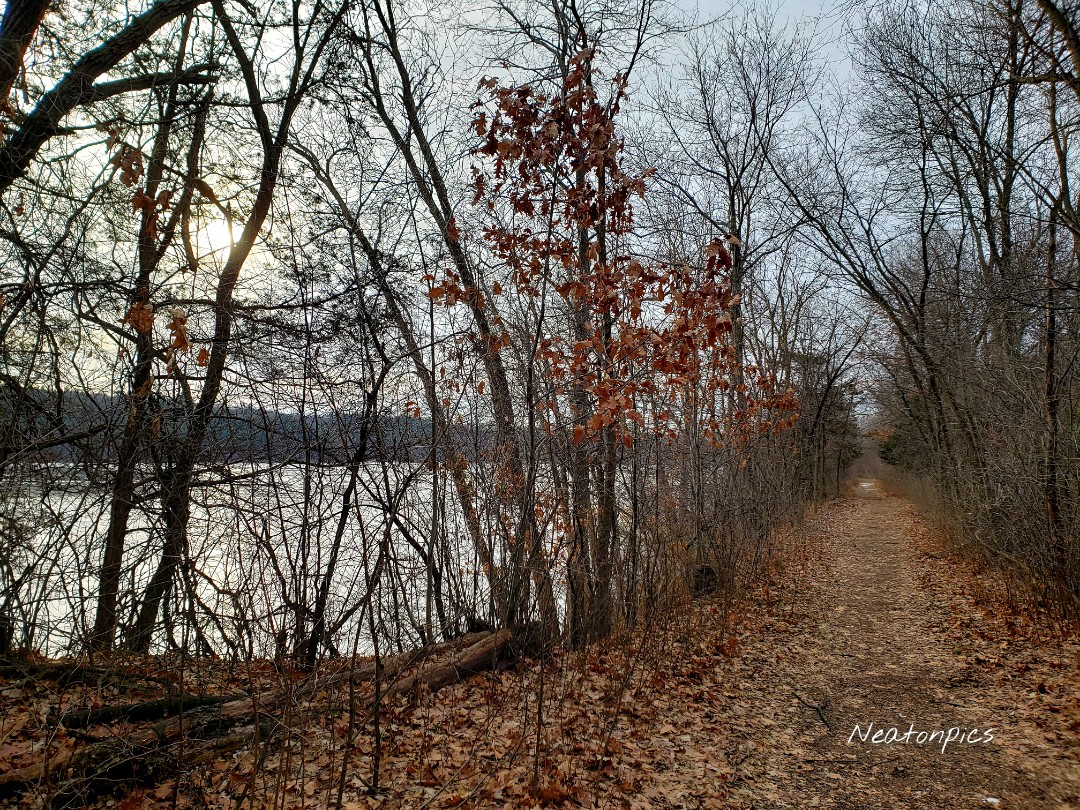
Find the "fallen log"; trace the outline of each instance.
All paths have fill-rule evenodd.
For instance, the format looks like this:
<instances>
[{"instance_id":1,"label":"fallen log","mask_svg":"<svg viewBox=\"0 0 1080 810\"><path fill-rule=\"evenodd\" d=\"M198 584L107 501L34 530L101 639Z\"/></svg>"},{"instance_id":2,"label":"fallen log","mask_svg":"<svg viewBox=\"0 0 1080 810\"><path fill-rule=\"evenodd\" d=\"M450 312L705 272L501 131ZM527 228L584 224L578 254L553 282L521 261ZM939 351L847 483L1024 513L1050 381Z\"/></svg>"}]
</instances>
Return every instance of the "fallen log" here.
<instances>
[{"instance_id":1,"label":"fallen log","mask_svg":"<svg viewBox=\"0 0 1080 810\"><path fill-rule=\"evenodd\" d=\"M194 695L185 693L177 695L140 703L106 706L97 709L70 713L59 716L56 721L69 729L76 729L111 723L120 720L131 722L158 720L205 707L245 699L245 695Z\"/></svg>"},{"instance_id":2,"label":"fallen log","mask_svg":"<svg viewBox=\"0 0 1080 810\"><path fill-rule=\"evenodd\" d=\"M58 687L65 688L77 683L93 684L112 683L159 682L160 679L135 671L129 666L103 667L77 661L26 661L15 659L0 659L0 678L16 681L23 685L34 684L43 681L53 681Z\"/></svg>"},{"instance_id":3,"label":"fallen log","mask_svg":"<svg viewBox=\"0 0 1080 810\"><path fill-rule=\"evenodd\" d=\"M302 700L320 691L351 681L355 683L371 680L376 674L375 661L366 661L358 666L353 664L345 665L330 674L314 675L297 684L272 691L262 695L243 698L223 704L220 708L220 713L223 718L235 720L264 713L281 705L290 698ZM382 659L378 672L381 679L397 678L402 672L426 659L463 648L468 649L494 634L478 633Z\"/></svg>"},{"instance_id":4,"label":"fallen log","mask_svg":"<svg viewBox=\"0 0 1080 810\"><path fill-rule=\"evenodd\" d=\"M422 686L431 694L470 675L491 669L503 658L514 638L514 634L509 630L500 630L480 639L456 653L444 662L436 662L390 684L383 692L383 697L408 693ZM374 695L366 702L369 707L374 703Z\"/></svg>"},{"instance_id":5,"label":"fallen log","mask_svg":"<svg viewBox=\"0 0 1080 810\"><path fill-rule=\"evenodd\" d=\"M79 662L65 661L56 661L34 662L14 659L0 658L0 677L11 679L80 681L85 679L100 678L106 674L106 670Z\"/></svg>"},{"instance_id":6,"label":"fallen log","mask_svg":"<svg viewBox=\"0 0 1080 810\"><path fill-rule=\"evenodd\" d=\"M51 782L63 777L49 804L55 808L79 807L90 797L127 783L144 781L156 775L180 769L184 765L168 755L170 747L182 741L204 740L208 748L223 737L233 742L247 737L233 731L243 723L261 726L261 739L268 739L278 725L273 718L287 703L306 700L320 691L343 683L368 681L376 675L375 662L366 661L359 665L353 661L328 674L318 673L299 682L260 695L242 696L189 710L184 705L183 714L163 719L150 727L57 756L34 765L0 774L0 796L5 796L37 783ZM423 686L430 693L496 665L510 650L514 635L509 629L490 633L480 633L383 659L377 675L389 684L381 691L382 697L406 694ZM403 675L419 662L449 653L449 657ZM199 750L185 750L185 764L199 760ZM373 694L363 700L369 710L375 701Z\"/></svg>"}]
</instances>

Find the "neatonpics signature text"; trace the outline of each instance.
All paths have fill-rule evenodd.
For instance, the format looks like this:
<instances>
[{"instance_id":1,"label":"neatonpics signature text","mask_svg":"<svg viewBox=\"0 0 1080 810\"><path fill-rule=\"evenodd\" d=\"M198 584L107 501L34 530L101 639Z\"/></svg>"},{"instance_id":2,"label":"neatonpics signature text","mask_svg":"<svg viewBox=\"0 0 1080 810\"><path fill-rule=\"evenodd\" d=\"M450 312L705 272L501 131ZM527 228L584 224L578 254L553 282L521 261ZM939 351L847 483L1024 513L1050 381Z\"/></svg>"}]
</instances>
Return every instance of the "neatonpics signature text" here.
<instances>
[{"instance_id":1,"label":"neatonpics signature text","mask_svg":"<svg viewBox=\"0 0 1080 810\"><path fill-rule=\"evenodd\" d=\"M992 741L994 728L982 730L975 728L967 730L956 727L926 731L917 731L913 723L905 733L896 727L874 729L874 723L869 723L864 730L862 726L856 725L848 739L849 744L857 738L862 742L875 745L900 744L914 743L920 745L929 744L940 745L943 754L950 744L969 744L988 743Z\"/></svg>"}]
</instances>

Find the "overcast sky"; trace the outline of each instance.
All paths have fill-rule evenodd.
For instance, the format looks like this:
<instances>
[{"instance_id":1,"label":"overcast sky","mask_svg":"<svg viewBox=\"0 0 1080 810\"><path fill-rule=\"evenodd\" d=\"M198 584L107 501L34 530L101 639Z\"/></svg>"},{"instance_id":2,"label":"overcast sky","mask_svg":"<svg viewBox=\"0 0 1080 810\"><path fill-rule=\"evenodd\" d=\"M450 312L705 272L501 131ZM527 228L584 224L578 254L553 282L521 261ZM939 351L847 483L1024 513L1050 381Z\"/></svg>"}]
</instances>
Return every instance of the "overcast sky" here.
<instances>
[{"instance_id":1,"label":"overcast sky","mask_svg":"<svg viewBox=\"0 0 1080 810\"><path fill-rule=\"evenodd\" d=\"M843 34L843 14L841 9L844 0L761 0L777 9L777 15L793 22L804 20L810 24L821 47L821 51L841 74L847 72L847 58L841 38ZM745 5L737 0L674 0L678 5L688 10L698 9L700 20L720 17L727 13L739 13Z\"/></svg>"}]
</instances>

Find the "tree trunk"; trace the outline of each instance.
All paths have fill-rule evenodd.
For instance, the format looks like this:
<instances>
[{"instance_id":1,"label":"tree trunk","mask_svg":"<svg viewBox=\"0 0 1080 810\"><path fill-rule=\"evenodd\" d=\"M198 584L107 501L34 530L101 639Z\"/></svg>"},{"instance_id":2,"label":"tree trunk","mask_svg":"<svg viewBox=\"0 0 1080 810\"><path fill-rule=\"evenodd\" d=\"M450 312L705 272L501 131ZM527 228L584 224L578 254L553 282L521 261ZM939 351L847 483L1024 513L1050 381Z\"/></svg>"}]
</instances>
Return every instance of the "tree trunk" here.
<instances>
[{"instance_id":1,"label":"tree trunk","mask_svg":"<svg viewBox=\"0 0 1080 810\"><path fill-rule=\"evenodd\" d=\"M49 0L8 0L0 28L0 104L7 104L14 83L22 66L25 51L43 17L49 5Z\"/></svg>"},{"instance_id":2,"label":"tree trunk","mask_svg":"<svg viewBox=\"0 0 1080 810\"><path fill-rule=\"evenodd\" d=\"M150 581L146 586L135 623L126 645L133 652L146 654L149 650L162 603L174 583L176 573L181 561L188 555L188 538L187 533L190 505L190 487L174 481L166 490L163 499L163 507L166 529L165 540L158 565Z\"/></svg>"},{"instance_id":3,"label":"tree trunk","mask_svg":"<svg viewBox=\"0 0 1080 810\"><path fill-rule=\"evenodd\" d=\"M1044 391L1045 417L1047 436L1045 454L1045 477L1044 490L1048 529L1054 562L1054 576L1060 583L1065 580L1067 562L1065 544L1061 529L1061 517L1058 460L1058 447L1059 431L1056 356L1057 327L1056 320L1056 277L1055 266L1057 249L1056 204L1050 217L1045 279L1046 291L1045 324L1045 364Z\"/></svg>"},{"instance_id":4,"label":"tree trunk","mask_svg":"<svg viewBox=\"0 0 1080 810\"><path fill-rule=\"evenodd\" d=\"M109 649L113 644L118 621L116 610L123 559L134 495L134 473L140 457L147 427L148 403L153 384L152 368L155 357L152 324L143 329L137 321L131 324L135 331L136 361L133 372L130 409L118 456L117 471L113 481L109 520L99 579L99 596L90 645L93 649ZM142 206L137 247L139 270L129 312L142 311L150 315L150 280L167 250L178 221L176 214L189 206L195 177L187 177L173 216L165 223L159 241L156 211ZM165 162L177 108L178 88L174 83L169 90L150 156L143 193L150 199L156 199L165 173ZM189 159L201 148L205 128L206 108L204 104L196 114ZM176 57L175 68L178 73L183 67L191 20L190 15L185 22Z\"/></svg>"},{"instance_id":5,"label":"tree trunk","mask_svg":"<svg viewBox=\"0 0 1080 810\"><path fill-rule=\"evenodd\" d=\"M465 298L477 335L474 345L489 382L496 434L495 457L499 469L498 482L508 500L514 503L517 510L515 549L516 570L509 572L507 601L499 621L505 627L514 626L524 619L529 608L525 602L528 573L524 559L525 549L530 546L529 538L537 535L538 529L527 492L524 456L515 425L515 416L508 378L500 349L503 336L493 328L474 270L461 240L440 161L429 141L414 91L413 81L400 46L392 3L373 3L371 9L385 38L387 50L394 63L400 86L400 99L410 129L404 134L388 109L378 78L379 74L369 45L365 53L372 104L407 166L426 209L440 230L443 243L465 290ZM541 618L556 625L549 629L551 638L557 635L557 615L546 615Z\"/></svg>"}]
</instances>

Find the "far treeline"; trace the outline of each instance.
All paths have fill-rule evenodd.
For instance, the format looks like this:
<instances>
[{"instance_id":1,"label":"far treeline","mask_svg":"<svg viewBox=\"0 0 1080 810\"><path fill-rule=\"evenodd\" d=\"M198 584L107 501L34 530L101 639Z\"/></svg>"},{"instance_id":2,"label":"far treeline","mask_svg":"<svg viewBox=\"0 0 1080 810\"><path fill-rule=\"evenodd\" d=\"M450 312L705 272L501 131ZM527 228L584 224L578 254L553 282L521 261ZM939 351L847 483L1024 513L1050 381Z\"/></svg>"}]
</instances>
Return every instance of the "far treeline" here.
<instances>
[{"instance_id":1,"label":"far treeline","mask_svg":"<svg viewBox=\"0 0 1080 810\"><path fill-rule=\"evenodd\" d=\"M779 18L769 6L746 7L703 21L661 0L449 3L343 0L303 2L33 0L7 4L0 33L0 653L167 652L279 658L312 668L324 655L427 647L482 628L528 628L534 641L576 647L637 628L706 590L730 599L773 562L784 535L809 505L840 492L868 428L949 529L1042 604L1068 617L1080 610L1080 429L1075 391L1080 270L1080 37L1075 3L998 1L853 3L842 31ZM829 63L838 37L850 61Z\"/></svg>"}]
</instances>

